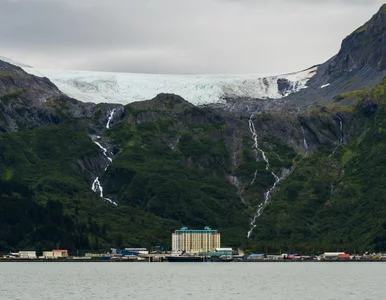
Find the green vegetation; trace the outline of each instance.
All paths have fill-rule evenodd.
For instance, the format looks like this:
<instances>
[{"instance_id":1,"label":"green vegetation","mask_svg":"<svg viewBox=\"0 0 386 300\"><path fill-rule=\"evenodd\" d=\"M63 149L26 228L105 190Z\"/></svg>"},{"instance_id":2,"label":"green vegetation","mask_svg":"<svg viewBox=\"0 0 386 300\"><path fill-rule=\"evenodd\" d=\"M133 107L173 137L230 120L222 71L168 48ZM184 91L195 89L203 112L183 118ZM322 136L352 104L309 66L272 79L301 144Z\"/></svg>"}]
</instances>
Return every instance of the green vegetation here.
<instances>
[{"instance_id":1,"label":"green vegetation","mask_svg":"<svg viewBox=\"0 0 386 300\"><path fill-rule=\"evenodd\" d=\"M384 129L386 125L386 98L385 93L386 81L370 91L371 98L364 97L356 103L352 109L355 113L354 118L361 121L362 126L350 139L349 143L338 148L333 156L328 148L320 147L318 151L300 161L292 173L279 187L274 196L273 201L266 209L263 216L258 222L258 229L255 233L254 240L249 247L263 250L278 251L282 250L312 252L335 251L363 252L368 250L381 251L386 251L386 225L384 217L386 213L386 186L384 180L384 170L386 166L386 135ZM378 104L377 110L368 111L369 99L371 99L371 105Z\"/></svg>"},{"instance_id":2,"label":"green vegetation","mask_svg":"<svg viewBox=\"0 0 386 300\"><path fill-rule=\"evenodd\" d=\"M360 33L364 32L368 29L366 24L358 28L355 32L356 33Z\"/></svg>"},{"instance_id":3,"label":"green vegetation","mask_svg":"<svg viewBox=\"0 0 386 300\"><path fill-rule=\"evenodd\" d=\"M56 125L39 127L29 125L23 126L23 116L32 110L26 107L20 94L9 94L6 100L16 104L13 112L20 121L19 131L0 134L0 251L34 248L38 250L55 248L57 243L73 252L77 250L104 250L110 247L170 245L170 233L182 225L200 229L208 225L221 231L223 245L262 251L300 251L304 252L386 250L385 196L384 169L386 162L386 81L375 88L347 93L336 98L337 102L327 107L315 106L298 116L266 114L257 115L255 121L259 132L259 146L266 154L270 163L269 172L261 155L252 148L253 142L245 120L234 120L234 133L221 116L206 108L193 107L177 96L163 95L159 99L141 103L134 103L125 107L125 119L99 134L98 127L106 112L103 107L97 107L94 113L82 118L74 118L71 111L77 109L76 102L68 102L65 97L52 98L42 107L49 110L50 116L33 107L36 118L53 119ZM271 171L278 175L291 171L273 193L271 202L258 222L251 241L247 241L246 234L249 229L249 218L263 200L264 193L275 183ZM97 133L114 148L115 157L112 164L104 171L104 158L99 147L92 142L88 134ZM320 145L315 153L304 155L303 149L296 146L303 137L299 123L300 118L311 143ZM119 203L118 207L113 206L91 191L90 187L95 176L99 176L106 196ZM229 181L230 174L236 176L242 184L243 195L248 207L238 198L236 188ZM345 145L336 145L342 137L337 118L338 113L343 118ZM6 121L4 107L0 105L1 119ZM235 140L238 144L238 152L232 154ZM350 106L338 106L342 103L355 103ZM236 156L238 163L235 167L232 163ZM286 138L286 134L291 134L291 143ZM295 148L285 145L284 139Z\"/></svg>"},{"instance_id":4,"label":"green vegetation","mask_svg":"<svg viewBox=\"0 0 386 300\"><path fill-rule=\"evenodd\" d=\"M260 152L257 153L257 160L255 154L252 150L252 139L248 136L244 136L244 150L242 154L242 161L237 170L236 174L244 183L245 181L243 196L251 205L259 205L264 199L264 193L274 184L275 180L271 173L272 171L279 176L280 176L283 169L290 169L296 156L295 150L285 145L276 137L265 137L260 140L260 147L265 153L270 163L270 170L266 171L266 163L263 159ZM250 184L255 176L256 179L253 184Z\"/></svg>"},{"instance_id":5,"label":"green vegetation","mask_svg":"<svg viewBox=\"0 0 386 300\"><path fill-rule=\"evenodd\" d=\"M223 234L223 244L234 246L245 243L245 233L248 229L248 220L243 214L245 207L236 195L236 189L227 181L227 168L229 156L222 134L217 131L222 127L217 124L204 125L200 124L185 127L179 120L167 118L152 122L142 122L138 124L122 122L106 133L113 142L121 147L121 151L115 156L113 165L109 168L102 178L105 189L106 195L116 195L120 204L134 207L161 218L176 221L179 226L185 225L197 228L202 228L207 225L217 229ZM166 228L157 228L157 235ZM169 240L163 242L170 244Z\"/></svg>"},{"instance_id":6,"label":"green vegetation","mask_svg":"<svg viewBox=\"0 0 386 300\"><path fill-rule=\"evenodd\" d=\"M221 231L224 245L235 246L245 243L245 233L248 229L248 221L244 214L245 207L236 195L236 190L227 180L227 163L229 156L221 130L222 124L203 124L199 122L185 126L181 121L166 116L153 122L141 122L137 124L124 121L105 133L105 137L120 149L112 164L100 179L105 189L105 196L116 198L120 205L116 207L101 199L90 188L94 175L90 173L103 174L100 164L103 157L99 148L91 140L87 133L91 119L75 119L66 114L65 123L0 135L0 251L34 248L38 250L55 248L57 243L71 251L80 250L104 250L110 247L171 245L171 231L183 225L199 228L209 225ZM67 107L65 103L56 103L60 100L50 99L46 105L56 108L59 115ZM128 108L128 119L134 117ZM183 118L190 117L189 113L183 112ZM137 117L142 113L136 110ZM101 114L99 109L95 114Z\"/></svg>"},{"instance_id":7,"label":"green vegetation","mask_svg":"<svg viewBox=\"0 0 386 300\"><path fill-rule=\"evenodd\" d=\"M0 96L0 101L2 101L6 103L8 103L9 100L19 97L25 90L23 89L16 89L12 91L10 91L6 94Z\"/></svg>"},{"instance_id":8,"label":"green vegetation","mask_svg":"<svg viewBox=\"0 0 386 300\"><path fill-rule=\"evenodd\" d=\"M155 245L170 239L169 232L178 225L175 221L162 219L132 207L125 206L113 207L90 190L90 176L84 169L88 162L100 156L100 150L85 133L76 131L73 126L67 125L43 127L34 130L0 135L0 250L36 248L52 249L59 243L63 247L72 250L98 250L113 246L130 245L134 246Z\"/></svg>"}]
</instances>

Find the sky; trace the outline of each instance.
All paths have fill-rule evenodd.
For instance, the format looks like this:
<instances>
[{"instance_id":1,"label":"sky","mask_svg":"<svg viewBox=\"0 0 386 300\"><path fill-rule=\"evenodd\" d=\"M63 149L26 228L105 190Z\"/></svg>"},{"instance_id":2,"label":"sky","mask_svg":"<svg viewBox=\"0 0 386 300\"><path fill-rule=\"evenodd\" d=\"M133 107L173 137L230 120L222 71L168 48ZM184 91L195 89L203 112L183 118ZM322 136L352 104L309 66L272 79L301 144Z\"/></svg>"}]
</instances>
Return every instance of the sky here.
<instances>
[{"instance_id":1,"label":"sky","mask_svg":"<svg viewBox=\"0 0 386 300\"><path fill-rule=\"evenodd\" d=\"M371 0L185 0L0 0L0 55L35 67L44 68L149 73L188 74L237 74L246 73L266 75L282 74L304 69L327 60L338 52L342 41L345 37L368 20L377 12L383 1Z\"/></svg>"}]
</instances>

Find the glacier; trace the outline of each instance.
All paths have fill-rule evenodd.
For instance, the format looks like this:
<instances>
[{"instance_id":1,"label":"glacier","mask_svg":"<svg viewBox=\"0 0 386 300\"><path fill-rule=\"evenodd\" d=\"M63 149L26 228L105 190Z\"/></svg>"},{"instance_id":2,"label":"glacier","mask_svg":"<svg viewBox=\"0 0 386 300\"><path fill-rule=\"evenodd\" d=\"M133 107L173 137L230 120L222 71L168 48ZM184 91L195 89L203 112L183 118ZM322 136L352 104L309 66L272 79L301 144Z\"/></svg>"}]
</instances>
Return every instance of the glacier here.
<instances>
[{"instance_id":1,"label":"glacier","mask_svg":"<svg viewBox=\"0 0 386 300\"><path fill-rule=\"evenodd\" d=\"M1 59L18 65L28 73L41 77L47 77L64 93L71 97L83 102L127 104L133 102L151 99L161 93L172 93L180 96L195 105L201 105L217 103L224 103L226 98L233 97L264 99L279 99L301 90L307 88L307 83L316 73L318 67L313 67L303 71L276 76L265 76L251 74L229 75L214 74L200 75L141 74L137 73L120 73L89 71L45 69L32 67L0 57ZM286 86L284 90L278 86L283 80Z\"/></svg>"}]
</instances>

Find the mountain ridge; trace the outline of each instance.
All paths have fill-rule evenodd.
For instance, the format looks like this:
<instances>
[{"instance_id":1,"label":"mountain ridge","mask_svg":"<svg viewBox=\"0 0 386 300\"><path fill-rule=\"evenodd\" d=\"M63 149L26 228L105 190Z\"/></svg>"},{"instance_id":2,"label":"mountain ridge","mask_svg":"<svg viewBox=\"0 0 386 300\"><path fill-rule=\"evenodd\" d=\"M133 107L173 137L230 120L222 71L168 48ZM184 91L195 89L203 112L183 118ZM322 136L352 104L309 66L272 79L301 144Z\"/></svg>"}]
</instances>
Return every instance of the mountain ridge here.
<instances>
[{"instance_id":1,"label":"mountain ridge","mask_svg":"<svg viewBox=\"0 0 386 300\"><path fill-rule=\"evenodd\" d=\"M228 98L225 104L196 106L178 95L165 93L155 96L151 100L126 104L85 103L64 95L50 80L28 74L18 67L0 60L0 250L54 248L58 241L72 252L78 249L98 251L112 247L170 245L171 230L183 225L202 227L208 225L221 231L224 245L251 250L322 252L339 248L352 251L381 250L386 248L386 231L381 212L385 210L382 166L384 162L386 83L380 80L375 87L356 90L356 83L345 87L343 93L335 95L349 77L376 74L360 84L367 85L383 74L373 68L382 58L378 51L378 34L383 42L383 32L370 29L386 25L383 10L374 17L367 30L356 33L343 44L341 51L332 61L318 67L316 75L308 82L309 88L283 99ZM345 57L353 49L364 65L352 71L346 70ZM339 77L335 83L321 89L323 76ZM362 36L371 37L371 45L364 47L358 42ZM354 225L364 223L366 231ZM29 210L20 209L20 204ZM363 49L371 49L370 54Z\"/></svg>"}]
</instances>

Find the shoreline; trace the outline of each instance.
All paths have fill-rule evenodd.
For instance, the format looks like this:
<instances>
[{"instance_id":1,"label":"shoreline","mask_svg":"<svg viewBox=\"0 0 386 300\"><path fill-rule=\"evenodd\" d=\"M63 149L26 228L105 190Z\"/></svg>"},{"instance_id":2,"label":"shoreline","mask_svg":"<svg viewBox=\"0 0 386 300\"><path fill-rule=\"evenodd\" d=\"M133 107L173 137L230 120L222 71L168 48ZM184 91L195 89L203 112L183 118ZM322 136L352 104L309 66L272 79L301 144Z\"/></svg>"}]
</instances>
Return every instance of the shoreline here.
<instances>
[{"instance_id":1,"label":"shoreline","mask_svg":"<svg viewBox=\"0 0 386 300\"><path fill-rule=\"evenodd\" d=\"M0 263L13 262L19 263L26 262L35 263L39 262L46 263L147 263L150 261L142 260L144 261L132 260L100 260L78 259L73 260L71 259L10 259L0 259ZM237 263L364 263L368 262L377 263L382 263L386 262L386 260L320 260L322 261L314 260L263 260L249 261L245 260L239 261L235 260L230 262ZM205 262L188 262L191 263L229 263L229 262L213 261L209 261ZM173 263L173 262L163 261L165 263ZM175 263L182 263L180 262L174 262ZM153 263L159 263L157 261Z\"/></svg>"}]
</instances>

